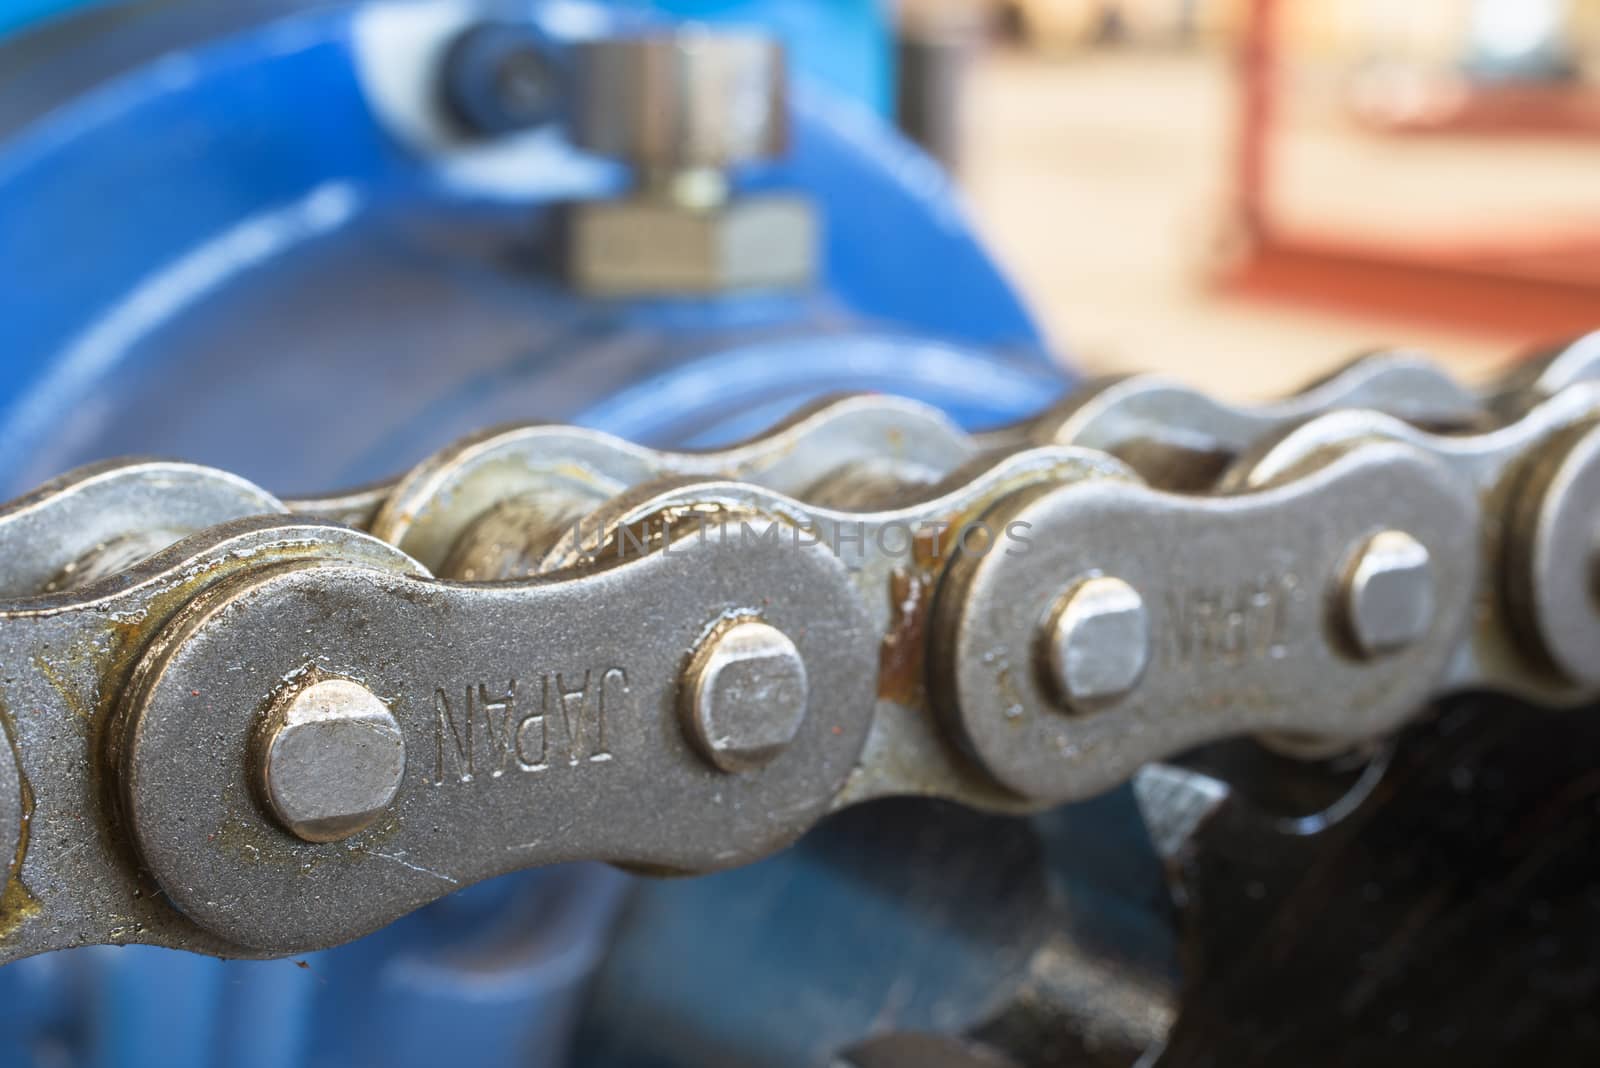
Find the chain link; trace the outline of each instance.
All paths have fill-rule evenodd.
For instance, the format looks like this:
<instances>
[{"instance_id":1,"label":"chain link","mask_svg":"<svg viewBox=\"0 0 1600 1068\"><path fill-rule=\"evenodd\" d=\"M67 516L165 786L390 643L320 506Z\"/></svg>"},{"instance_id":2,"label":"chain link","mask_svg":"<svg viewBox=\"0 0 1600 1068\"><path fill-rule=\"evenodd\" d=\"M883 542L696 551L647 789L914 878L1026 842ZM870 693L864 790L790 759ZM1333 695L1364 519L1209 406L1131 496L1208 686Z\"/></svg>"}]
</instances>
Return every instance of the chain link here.
<instances>
[{"instance_id":1,"label":"chain link","mask_svg":"<svg viewBox=\"0 0 1600 1068\"><path fill-rule=\"evenodd\" d=\"M1410 352L1369 355L1290 399L1254 409L1228 407L1183 386L1140 376L1095 383L1036 420L983 435L966 435L937 412L892 397L850 397L816 406L751 441L713 452L665 452L563 425L502 428L456 443L390 484L286 504L231 475L191 465L139 460L80 469L0 509L0 716L11 758L0 757L0 854L14 857L0 908L0 960L86 943L152 943L229 956L275 956L346 942L462 885L527 866L591 858L651 871L703 872L780 850L829 812L882 795L923 794L1009 812L1086 798L1205 741L1255 733L1303 750L1339 749L1392 730L1444 692L1486 687L1568 705L1600 690L1600 346L1585 338L1476 394Z\"/></svg>"}]
</instances>

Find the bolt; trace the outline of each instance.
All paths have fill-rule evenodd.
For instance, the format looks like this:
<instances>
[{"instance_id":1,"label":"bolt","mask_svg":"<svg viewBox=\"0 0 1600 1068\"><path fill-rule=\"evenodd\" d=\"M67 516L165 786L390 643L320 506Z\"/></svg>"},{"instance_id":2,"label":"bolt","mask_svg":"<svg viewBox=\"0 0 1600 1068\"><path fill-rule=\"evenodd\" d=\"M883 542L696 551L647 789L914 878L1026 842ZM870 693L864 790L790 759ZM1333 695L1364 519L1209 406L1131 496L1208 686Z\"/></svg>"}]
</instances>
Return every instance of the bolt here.
<instances>
[{"instance_id":1,"label":"bolt","mask_svg":"<svg viewBox=\"0 0 1600 1068\"><path fill-rule=\"evenodd\" d=\"M1069 703L1116 700L1135 689L1147 665L1149 650L1149 623L1145 605L1138 591L1122 579L1098 576L1078 583L1059 602L1049 621L1044 650L1053 681Z\"/></svg>"},{"instance_id":2,"label":"bolt","mask_svg":"<svg viewBox=\"0 0 1600 1068\"><path fill-rule=\"evenodd\" d=\"M805 719L808 697L808 683L804 660L794 643L781 631L763 622L744 620L710 635L696 651L685 675L685 709L688 732L705 757L722 772L754 770L772 761L795 739Z\"/></svg>"},{"instance_id":3,"label":"bolt","mask_svg":"<svg viewBox=\"0 0 1600 1068\"><path fill-rule=\"evenodd\" d=\"M323 679L290 694L271 709L261 760L262 784L273 813L288 830L308 842L331 842L346 838L370 825L390 804L398 791L405 767L405 746L401 729L386 704L362 685L343 679Z\"/></svg>"},{"instance_id":4,"label":"bolt","mask_svg":"<svg viewBox=\"0 0 1600 1068\"><path fill-rule=\"evenodd\" d=\"M1359 549L1344 581L1344 610L1350 633L1362 655L1369 658L1395 652L1424 638L1430 629L1435 611L1435 584L1428 549L1409 534L1390 529L1374 536Z\"/></svg>"}]
</instances>

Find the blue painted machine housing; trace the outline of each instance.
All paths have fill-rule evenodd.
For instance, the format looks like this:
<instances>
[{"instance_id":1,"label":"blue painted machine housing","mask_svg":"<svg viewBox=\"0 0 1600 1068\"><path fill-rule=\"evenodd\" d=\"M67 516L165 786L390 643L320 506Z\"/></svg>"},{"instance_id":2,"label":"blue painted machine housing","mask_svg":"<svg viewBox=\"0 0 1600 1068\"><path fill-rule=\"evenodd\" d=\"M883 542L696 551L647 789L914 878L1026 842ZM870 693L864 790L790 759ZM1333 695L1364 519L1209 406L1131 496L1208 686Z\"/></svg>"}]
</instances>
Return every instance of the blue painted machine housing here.
<instances>
[{"instance_id":1,"label":"blue painted machine housing","mask_svg":"<svg viewBox=\"0 0 1600 1068\"><path fill-rule=\"evenodd\" d=\"M887 33L876 5L689 2L663 4L702 18L775 14L802 67L791 96L793 147L788 159L738 177L743 187L796 189L814 197L825 227L821 277L808 293L746 293L699 300L597 300L575 296L552 271L546 230L553 202L617 192L628 180L619 166L578 154L551 128L488 144L421 138L384 108L367 33L403 6L466 22L478 17L534 21L557 54L575 37L637 23L642 14L560 2L496 5L316 2L312 0L148 0L101 6L0 41L0 491L9 496L82 462L128 453L168 455L229 468L283 493L333 488L395 473L460 435L498 421L573 421L658 444L709 444L753 433L809 398L846 390L882 390L923 399L975 428L1011 421L1049 404L1068 384L1008 282L977 242L944 173L887 128L870 106L839 93L838 55L881 53ZM580 991L628 880L611 870L582 866L517 876L468 890L354 945L296 962L228 963L145 948L95 948L0 968L0 1063L97 1065L560 1064ZM886 65L863 81L881 95ZM829 51L817 33L849 46Z\"/></svg>"},{"instance_id":2,"label":"blue painted machine housing","mask_svg":"<svg viewBox=\"0 0 1600 1068\"><path fill-rule=\"evenodd\" d=\"M824 272L814 292L666 302L580 300L553 278L540 232L552 201L616 191L626 179L619 167L576 154L551 130L520 137L515 145L426 149L395 136L375 111L354 52L358 21L382 6L266 5L290 11L179 52L161 49L163 21L185 29L187 4L153 4L144 29L157 56L68 101L50 100L54 64L30 62L26 37L0 47L0 247L16 277L1 290L0 451L11 490L108 453L155 452L218 464L283 490L382 476L477 426L518 418L608 422L623 411L605 402L623 385L671 396L670 411L606 427L659 440L711 433L722 415L849 387L911 392L984 422L1037 406L1060 387L1015 293L975 241L945 177L929 160L888 134L870 111L801 79L793 95L793 156L743 181L810 191L824 211Z\"/></svg>"}]
</instances>

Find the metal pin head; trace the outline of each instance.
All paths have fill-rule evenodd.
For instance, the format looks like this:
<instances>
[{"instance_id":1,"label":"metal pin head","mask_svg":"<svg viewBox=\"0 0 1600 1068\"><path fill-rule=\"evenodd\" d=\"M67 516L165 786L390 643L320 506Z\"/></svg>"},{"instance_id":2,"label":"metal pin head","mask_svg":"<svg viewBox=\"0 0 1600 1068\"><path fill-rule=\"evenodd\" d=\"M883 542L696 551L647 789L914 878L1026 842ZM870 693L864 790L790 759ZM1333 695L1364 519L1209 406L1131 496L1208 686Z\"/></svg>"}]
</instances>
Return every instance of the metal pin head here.
<instances>
[{"instance_id":1,"label":"metal pin head","mask_svg":"<svg viewBox=\"0 0 1600 1068\"><path fill-rule=\"evenodd\" d=\"M386 704L362 685L345 679L323 679L289 693L270 708L261 754L262 790L279 822L306 842L330 842L346 838L370 825L393 802L405 770L405 746L402 731Z\"/></svg>"},{"instance_id":2,"label":"metal pin head","mask_svg":"<svg viewBox=\"0 0 1600 1068\"><path fill-rule=\"evenodd\" d=\"M749 771L769 763L793 742L804 722L808 698L808 682L804 661L797 647L783 632L761 621L744 620L715 632L702 643L692 659L685 676L685 714L687 730L697 747L710 762L724 772Z\"/></svg>"},{"instance_id":3,"label":"metal pin head","mask_svg":"<svg viewBox=\"0 0 1600 1068\"><path fill-rule=\"evenodd\" d=\"M1436 590L1430 554L1426 547L1404 531L1388 530L1375 535L1357 550L1344 581L1344 616L1359 653L1368 658L1396 652L1421 640L1429 632L1435 615Z\"/></svg>"},{"instance_id":4,"label":"metal pin head","mask_svg":"<svg viewBox=\"0 0 1600 1068\"><path fill-rule=\"evenodd\" d=\"M1114 577L1095 577L1077 584L1057 603L1046 628L1044 651L1052 681L1069 703L1115 700L1132 692L1143 675L1149 656L1149 625L1146 607L1139 592L1126 582Z\"/></svg>"}]
</instances>

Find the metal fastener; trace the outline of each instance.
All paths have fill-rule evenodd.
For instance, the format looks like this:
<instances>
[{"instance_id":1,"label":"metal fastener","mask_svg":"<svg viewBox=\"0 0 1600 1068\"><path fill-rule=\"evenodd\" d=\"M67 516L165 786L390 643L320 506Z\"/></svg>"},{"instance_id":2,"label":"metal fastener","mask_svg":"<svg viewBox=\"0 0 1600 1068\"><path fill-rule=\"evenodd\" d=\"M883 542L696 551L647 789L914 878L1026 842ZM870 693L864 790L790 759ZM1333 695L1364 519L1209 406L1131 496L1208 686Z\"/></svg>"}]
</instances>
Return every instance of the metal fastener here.
<instances>
[{"instance_id":1,"label":"metal fastener","mask_svg":"<svg viewBox=\"0 0 1600 1068\"><path fill-rule=\"evenodd\" d=\"M1426 547L1404 531L1386 530L1372 537L1358 550L1344 580L1344 614L1356 646L1365 657L1375 657L1400 650L1425 638L1434 620L1436 592L1431 557Z\"/></svg>"},{"instance_id":2,"label":"metal fastener","mask_svg":"<svg viewBox=\"0 0 1600 1068\"><path fill-rule=\"evenodd\" d=\"M1077 584L1060 600L1051 615L1046 633L1045 654L1053 682L1068 702L1112 701L1131 693L1143 675L1149 656L1149 622L1143 598L1129 583L1114 577L1095 577Z\"/></svg>"},{"instance_id":3,"label":"metal fastener","mask_svg":"<svg viewBox=\"0 0 1600 1068\"><path fill-rule=\"evenodd\" d=\"M787 73L783 45L768 34L680 27L666 32L599 38L576 47L569 134L578 147L631 164L638 181L629 196L573 202L564 206L562 263L565 275L581 291L600 296L663 296L806 287L816 276L819 244L815 204L801 192L735 191L731 172L742 166L782 155L788 147Z\"/></svg>"},{"instance_id":4,"label":"metal fastener","mask_svg":"<svg viewBox=\"0 0 1600 1068\"><path fill-rule=\"evenodd\" d=\"M706 759L724 772L748 771L768 764L793 742L806 718L808 683L804 661L796 645L781 631L761 621L743 620L710 635L695 652L685 676L685 714L688 732Z\"/></svg>"},{"instance_id":5,"label":"metal fastener","mask_svg":"<svg viewBox=\"0 0 1600 1068\"><path fill-rule=\"evenodd\" d=\"M646 171L675 171L700 168L721 169L782 154L788 146L787 77L784 48L776 38L759 32L681 28L661 32L597 38L577 46L571 135L576 144L589 151L630 162Z\"/></svg>"},{"instance_id":6,"label":"metal fastener","mask_svg":"<svg viewBox=\"0 0 1600 1068\"><path fill-rule=\"evenodd\" d=\"M405 766L405 746L402 731L385 702L361 685L345 679L323 679L291 693L272 708L261 756L262 783L272 811L287 829L308 842L330 842L345 838L369 826L390 805L399 789Z\"/></svg>"}]
</instances>

